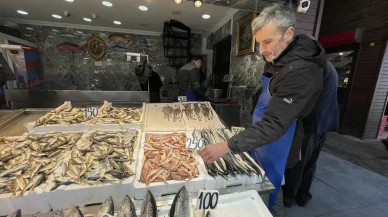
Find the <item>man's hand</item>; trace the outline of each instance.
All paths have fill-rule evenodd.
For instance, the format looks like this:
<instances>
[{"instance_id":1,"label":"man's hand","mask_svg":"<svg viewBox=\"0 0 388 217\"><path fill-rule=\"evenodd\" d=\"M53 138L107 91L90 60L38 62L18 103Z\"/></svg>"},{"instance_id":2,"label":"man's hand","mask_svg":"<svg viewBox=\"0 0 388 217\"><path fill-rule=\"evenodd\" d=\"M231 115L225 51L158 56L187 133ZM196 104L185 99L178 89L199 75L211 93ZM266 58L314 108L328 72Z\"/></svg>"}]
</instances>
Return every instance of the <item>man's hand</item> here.
<instances>
[{"instance_id":1,"label":"man's hand","mask_svg":"<svg viewBox=\"0 0 388 217\"><path fill-rule=\"evenodd\" d=\"M212 163L220 158L226 154L231 151L228 146L226 141L221 143L211 144L206 145L199 153L199 154L203 159L205 161L208 163Z\"/></svg>"}]
</instances>

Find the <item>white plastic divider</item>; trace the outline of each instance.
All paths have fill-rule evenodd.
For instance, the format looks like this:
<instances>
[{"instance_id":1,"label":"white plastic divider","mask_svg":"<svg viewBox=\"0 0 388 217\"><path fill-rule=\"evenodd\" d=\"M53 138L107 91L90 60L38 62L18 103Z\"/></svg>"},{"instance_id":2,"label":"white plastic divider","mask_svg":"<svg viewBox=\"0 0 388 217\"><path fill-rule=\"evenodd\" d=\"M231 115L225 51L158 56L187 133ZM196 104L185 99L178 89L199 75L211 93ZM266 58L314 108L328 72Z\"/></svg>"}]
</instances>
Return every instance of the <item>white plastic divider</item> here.
<instances>
[{"instance_id":1,"label":"white plastic divider","mask_svg":"<svg viewBox=\"0 0 388 217\"><path fill-rule=\"evenodd\" d=\"M163 107L168 105L174 108L178 105L180 108L180 103L148 103L146 105L144 121L142 126L143 132L167 132L180 131L184 131L186 130L186 126L183 117L181 119L174 121L166 119L163 112Z\"/></svg>"},{"instance_id":2,"label":"white plastic divider","mask_svg":"<svg viewBox=\"0 0 388 217\"><path fill-rule=\"evenodd\" d=\"M84 185L74 184L66 186L61 186L53 191L49 191L54 185L53 178L49 183L44 190L45 195L51 206L53 210L61 209L65 209L70 207L77 206L83 207L86 205L105 202L103 201L110 196L116 201L120 201L127 195L133 198L133 184L134 176L132 176L119 183L119 182L111 184L112 183L103 184L95 186ZM137 160L136 157L136 153L140 147L141 131L137 129L138 133L137 143L134 152L134 156L135 160L131 165L133 171L136 167ZM83 135L84 138L89 135L95 131L90 131ZM121 130L116 132L122 132ZM62 168L58 168L59 171Z\"/></svg>"},{"instance_id":3,"label":"white plastic divider","mask_svg":"<svg viewBox=\"0 0 388 217\"><path fill-rule=\"evenodd\" d=\"M250 191L240 192L229 194L224 195L220 195L218 200L217 209L213 210L209 210L211 217L233 217L240 216L244 217L253 216L268 217L272 217L272 215L262 200L257 191L251 190ZM197 199L193 197L191 205L194 210L195 216L202 216L202 210L197 210L196 207Z\"/></svg>"},{"instance_id":4,"label":"white plastic divider","mask_svg":"<svg viewBox=\"0 0 388 217\"><path fill-rule=\"evenodd\" d=\"M178 131L174 132L142 132L141 146L139 150L138 157L138 164L137 164L135 180L133 184L134 186L134 195L135 199L143 199L149 189L155 197L160 197L164 195L173 194L177 193L181 187L186 186L188 192L197 192L198 190L203 189L205 185L206 174L206 169L202 160L198 155L197 158L199 165L197 165L199 172L199 176L189 181L172 180L168 180L166 184L162 182L153 182L146 186L146 184L139 181L141 174L143 165L144 149L144 144L145 138L147 134L158 134L181 133L186 133L187 137L191 137L191 134L189 134L184 131Z\"/></svg>"},{"instance_id":5,"label":"white plastic divider","mask_svg":"<svg viewBox=\"0 0 388 217\"><path fill-rule=\"evenodd\" d=\"M87 126L85 123L75 124L61 124L47 125L43 125L35 127L35 122L30 122L25 125L28 131L28 132L33 133L55 132L77 131L80 131L87 130ZM66 100L63 104L55 109L54 110L58 112L59 111L63 111L61 110L72 108L71 102Z\"/></svg>"},{"instance_id":6,"label":"white plastic divider","mask_svg":"<svg viewBox=\"0 0 388 217\"><path fill-rule=\"evenodd\" d=\"M140 120L137 122L132 122L134 123L119 125L121 124L103 124L99 123L95 124L91 123L91 121L86 122L87 129L90 130L100 130L104 131L119 130L138 129L142 129L142 124L144 119L146 103L143 103L142 108L142 112L140 116ZM109 105L111 106L113 104L106 101L105 100L103 106L101 106L99 110L99 115L100 113L100 111L105 107Z\"/></svg>"}]
</instances>

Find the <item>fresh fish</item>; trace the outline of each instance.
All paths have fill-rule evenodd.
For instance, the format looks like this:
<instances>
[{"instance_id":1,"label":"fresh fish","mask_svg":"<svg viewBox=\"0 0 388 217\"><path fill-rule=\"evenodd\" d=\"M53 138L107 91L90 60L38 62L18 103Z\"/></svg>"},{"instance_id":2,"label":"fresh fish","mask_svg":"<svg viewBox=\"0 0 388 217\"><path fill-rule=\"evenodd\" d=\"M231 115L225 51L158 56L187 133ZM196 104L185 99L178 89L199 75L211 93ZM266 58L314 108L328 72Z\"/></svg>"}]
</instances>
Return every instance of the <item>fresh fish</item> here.
<instances>
[{"instance_id":1,"label":"fresh fish","mask_svg":"<svg viewBox=\"0 0 388 217\"><path fill-rule=\"evenodd\" d=\"M109 48L117 52L119 52L128 51L129 49L129 48L117 45L114 46Z\"/></svg>"},{"instance_id":2,"label":"fresh fish","mask_svg":"<svg viewBox=\"0 0 388 217\"><path fill-rule=\"evenodd\" d=\"M178 192L174 198L173 202L171 206L169 216L172 217L190 217L190 213L189 196L187 190L185 186L183 186Z\"/></svg>"},{"instance_id":3,"label":"fresh fish","mask_svg":"<svg viewBox=\"0 0 388 217\"><path fill-rule=\"evenodd\" d=\"M52 217L64 217L64 213L62 208L61 210L58 210L53 213Z\"/></svg>"},{"instance_id":4,"label":"fresh fish","mask_svg":"<svg viewBox=\"0 0 388 217\"><path fill-rule=\"evenodd\" d=\"M79 207L74 207L69 214L69 215L66 216L68 217L84 217L83 214L79 209Z\"/></svg>"},{"instance_id":5,"label":"fresh fish","mask_svg":"<svg viewBox=\"0 0 388 217\"><path fill-rule=\"evenodd\" d=\"M151 191L148 190L146 195L143 201L141 209L140 217L156 217L157 215L157 208L155 199Z\"/></svg>"},{"instance_id":6,"label":"fresh fish","mask_svg":"<svg viewBox=\"0 0 388 217\"><path fill-rule=\"evenodd\" d=\"M23 169L27 167L29 165L25 164L22 164L24 165L17 166L9 169L5 171L0 174L0 177L2 177L10 173L13 173Z\"/></svg>"},{"instance_id":7,"label":"fresh fish","mask_svg":"<svg viewBox=\"0 0 388 217\"><path fill-rule=\"evenodd\" d=\"M17 210L13 213L7 216L8 217L21 217L22 215L21 214L21 210L19 209Z\"/></svg>"},{"instance_id":8,"label":"fresh fish","mask_svg":"<svg viewBox=\"0 0 388 217\"><path fill-rule=\"evenodd\" d=\"M96 217L100 217L105 213L113 216L114 214L114 205L112 197L111 196L105 200L103 204L101 204L96 214Z\"/></svg>"},{"instance_id":9,"label":"fresh fish","mask_svg":"<svg viewBox=\"0 0 388 217\"><path fill-rule=\"evenodd\" d=\"M31 217L43 217L43 215L40 211L36 213Z\"/></svg>"},{"instance_id":10,"label":"fresh fish","mask_svg":"<svg viewBox=\"0 0 388 217\"><path fill-rule=\"evenodd\" d=\"M59 50L70 52L85 52L86 50L86 45L79 46L79 45L73 43L67 42L63 42L65 43L61 43L56 46L56 49Z\"/></svg>"},{"instance_id":11,"label":"fresh fish","mask_svg":"<svg viewBox=\"0 0 388 217\"><path fill-rule=\"evenodd\" d=\"M79 36L71 34L72 33L60 33L60 36L67 38L78 38Z\"/></svg>"},{"instance_id":12,"label":"fresh fish","mask_svg":"<svg viewBox=\"0 0 388 217\"><path fill-rule=\"evenodd\" d=\"M128 37L124 35L120 34L111 34L110 36L109 34L108 40L110 41L119 42L132 43L134 40L134 35L131 35Z\"/></svg>"},{"instance_id":13,"label":"fresh fish","mask_svg":"<svg viewBox=\"0 0 388 217\"><path fill-rule=\"evenodd\" d=\"M128 195L126 195L123 200L118 210L117 215L116 217L136 217L136 212L135 207L131 199Z\"/></svg>"},{"instance_id":14,"label":"fresh fish","mask_svg":"<svg viewBox=\"0 0 388 217\"><path fill-rule=\"evenodd\" d=\"M52 191L56 190L59 186L64 185L69 185L74 184L74 181L59 181L55 180L55 185L49 190Z\"/></svg>"}]
</instances>

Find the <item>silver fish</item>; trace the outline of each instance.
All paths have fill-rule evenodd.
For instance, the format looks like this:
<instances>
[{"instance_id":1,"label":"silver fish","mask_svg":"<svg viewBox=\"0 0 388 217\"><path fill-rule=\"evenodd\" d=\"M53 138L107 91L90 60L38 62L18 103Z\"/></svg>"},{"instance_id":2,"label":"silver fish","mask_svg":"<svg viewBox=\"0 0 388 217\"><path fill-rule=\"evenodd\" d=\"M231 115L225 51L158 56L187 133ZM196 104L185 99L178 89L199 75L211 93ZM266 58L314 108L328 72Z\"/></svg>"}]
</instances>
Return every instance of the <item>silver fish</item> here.
<instances>
[{"instance_id":1,"label":"silver fish","mask_svg":"<svg viewBox=\"0 0 388 217\"><path fill-rule=\"evenodd\" d=\"M128 195L126 195L123 200L118 210L117 215L116 217L136 217L136 212L135 207L131 199Z\"/></svg>"},{"instance_id":2,"label":"silver fish","mask_svg":"<svg viewBox=\"0 0 388 217\"><path fill-rule=\"evenodd\" d=\"M25 165L22 165L15 167L9 169L5 171L0 174L0 177L2 177L10 173L13 173L23 169L27 167L27 164L23 164Z\"/></svg>"},{"instance_id":3,"label":"silver fish","mask_svg":"<svg viewBox=\"0 0 388 217\"><path fill-rule=\"evenodd\" d=\"M21 210L19 209L17 210L13 213L7 216L8 217L21 217Z\"/></svg>"},{"instance_id":4,"label":"silver fish","mask_svg":"<svg viewBox=\"0 0 388 217\"><path fill-rule=\"evenodd\" d=\"M36 213L31 217L43 217L43 215L40 211Z\"/></svg>"},{"instance_id":5,"label":"silver fish","mask_svg":"<svg viewBox=\"0 0 388 217\"><path fill-rule=\"evenodd\" d=\"M140 217L156 217L157 215L157 208L155 199L151 191L148 190L146 195L143 201L141 209Z\"/></svg>"},{"instance_id":6,"label":"silver fish","mask_svg":"<svg viewBox=\"0 0 388 217\"><path fill-rule=\"evenodd\" d=\"M52 217L64 217L64 213L62 208L61 210L58 210L53 213Z\"/></svg>"},{"instance_id":7,"label":"silver fish","mask_svg":"<svg viewBox=\"0 0 388 217\"><path fill-rule=\"evenodd\" d=\"M71 211L67 217L84 217L83 214L79 209L79 207L74 207Z\"/></svg>"},{"instance_id":8,"label":"silver fish","mask_svg":"<svg viewBox=\"0 0 388 217\"><path fill-rule=\"evenodd\" d=\"M190 213L189 196L187 190L185 186L183 186L178 192L174 198L170 211L169 216L172 217L190 217Z\"/></svg>"},{"instance_id":9,"label":"silver fish","mask_svg":"<svg viewBox=\"0 0 388 217\"><path fill-rule=\"evenodd\" d=\"M96 214L96 217L100 217L105 213L113 216L114 214L114 205L112 197L111 196L105 200L103 204L101 204Z\"/></svg>"}]
</instances>

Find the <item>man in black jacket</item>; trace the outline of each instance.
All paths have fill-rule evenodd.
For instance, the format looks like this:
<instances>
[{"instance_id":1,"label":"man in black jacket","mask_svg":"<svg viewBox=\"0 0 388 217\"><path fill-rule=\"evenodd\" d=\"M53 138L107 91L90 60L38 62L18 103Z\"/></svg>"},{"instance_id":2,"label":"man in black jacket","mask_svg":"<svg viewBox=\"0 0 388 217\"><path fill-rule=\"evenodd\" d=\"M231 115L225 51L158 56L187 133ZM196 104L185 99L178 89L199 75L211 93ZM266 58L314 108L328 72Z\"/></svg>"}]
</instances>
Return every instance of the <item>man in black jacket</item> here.
<instances>
[{"instance_id":1,"label":"man in black jacket","mask_svg":"<svg viewBox=\"0 0 388 217\"><path fill-rule=\"evenodd\" d=\"M200 79L200 68L202 65L202 56L198 55L193 55L191 59L191 62L185 65L178 71L177 76L177 80L178 96L187 96L187 100L189 101L193 101L202 100L205 98L205 90L202 86L201 88Z\"/></svg>"},{"instance_id":2,"label":"man in black jacket","mask_svg":"<svg viewBox=\"0 0 388 217\"><path fill-rule=\"evenodd\" d=\"M286 167L289 168L295 166L300 159L300 154L304 131L301 120L309 115L313 109L322 91L323 85L323 69L327 61L324 50L321 45L317 42L304 35L294 36L294 28L296 24L296 15L292 9L284 5L275 4L264 9L261 13L252 23L252 28L253 34L259 46L259 51L270 65L264 73L268 76L272 76L268 88L269 93L271 97L268 107L261 121L257 121L254 125L234 136L226 142L207 145L200 153L201 157L209 163L213 162L229 152L240 153L258 148L274 142L285 134L293 122L297 119L297 125L291 147L288 156Z\"/></svg>"}]
</instances>

